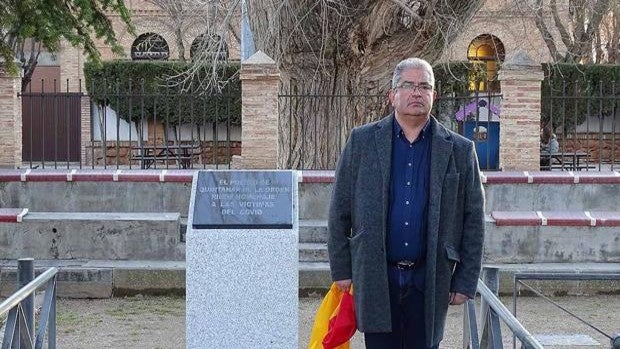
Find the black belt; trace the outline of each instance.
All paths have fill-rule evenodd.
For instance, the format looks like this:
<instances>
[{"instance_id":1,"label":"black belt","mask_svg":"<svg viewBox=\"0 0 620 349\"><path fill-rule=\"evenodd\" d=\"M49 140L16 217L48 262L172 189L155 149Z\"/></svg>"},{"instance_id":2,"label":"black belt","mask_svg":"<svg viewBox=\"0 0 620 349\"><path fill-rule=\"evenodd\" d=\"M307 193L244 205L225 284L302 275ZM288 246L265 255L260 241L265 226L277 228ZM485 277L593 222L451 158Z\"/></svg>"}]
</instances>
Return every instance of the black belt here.
<instances>
[{"instance_id":1,"label":"black belt","mask_svg":"<svg viewBox=\"0 0 620 349\"><path fill-rule=\"evenodd\" d=\"M404 260L400 260L402 261L393 262L389 262L388 264L402 270L411 270L413 269L421 263L417 261Z\"/></svg>"}]
</instances>

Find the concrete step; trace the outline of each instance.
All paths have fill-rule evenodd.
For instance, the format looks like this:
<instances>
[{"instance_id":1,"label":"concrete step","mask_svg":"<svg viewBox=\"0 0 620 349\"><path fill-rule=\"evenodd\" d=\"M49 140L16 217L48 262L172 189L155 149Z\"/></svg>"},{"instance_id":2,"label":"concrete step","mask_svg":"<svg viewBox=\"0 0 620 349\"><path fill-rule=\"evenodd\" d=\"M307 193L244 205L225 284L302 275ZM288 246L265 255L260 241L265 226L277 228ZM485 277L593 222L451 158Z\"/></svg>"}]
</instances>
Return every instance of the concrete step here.
<instances>
[{"instance_id":1,"label":"concrete step","mask_svg":"<svg viewBox=\"0 0 620 349\"><path fill-rule=\"evenodd\" d=\"M47 212L177 212L187 217L193 171L171 170L99 170L81 169L72 174L70 170L37 170L17 173L17 178L10 176L11 172L4 170L0 171L0 207L26 207L32 211Z\"/></svg>"},{"instance_id":2,"label":"concrete step","mask_svg":"<svg viewBox=\"0 0 620 349\"><path fill-rule=\"evenodd\" d=\"M299 243L299 262L328 262L327 244L323 243Z\"/></svg>"},{"instance_id":3,"label":"concrete step","mask_svg":"<svg viewBox=\"0 0 620 349\"><path fill-rule=\"evenodd\" d=\"M327 236L328 232L327 227L327 220L299 220L299 243L327 243Z\"/></svg>"},{"instance_id":4,"label":"concrete step","mask_svg":"<svg viewBox=\"0 0 620 349\"><path fill-rule=\"evenodd\" d=\"M193 170L99 170L81 169L77 170L0 170L0 207L26 207L33 211L86 212L177 212L187 217ZM568 172L547 171L543 172L484 172L481 177L485 186L487 214L494 210L618 210L617 198L620 194L620 171L586 171ZM329 205L334 178L333 171L302 171L302 180L299 186L299 217L303 220L327 220Z\"/></svg>"},{"instance_id":5,"label":"concrete step","mask_svg":"<svg viewBox=\"0 0 620 349\"><path fill-rule=\"evenodd\" d=\"M615 211L619 209L618 197L620 196L620 173L608 171L600 172L581 171L573 172L565 172L546 171L542 172L488 172L484 173L483 181L485 182L485 203L486 213L489 214L493 211L519 211L530 210L553 211Z\"/></svg>"},{"instance_id":6,"label":"concrete step","mask_svg":"<svg viewBox=\"0 0 620 349\"><path fill-rule=\"evenodd\" d=\"M318 180L316 181L301 182L299 186L299 216L301 220L308 219L326 220L328 217L328 213L332 189L332 183L328 182L321 182L321 180L329 180L329 178L314 178Z\"/></svg>"},{"instance_id":7,"label":"concrete step","mask_svg":"<svg viewBox=\"0 0 620 349\"><path fill-rule=\"evenodd\" d=\"M568 263L591 262L620 262L620 212L568 211L561 212L551 211L494 211L491 215L486 215L486 233L485 240L484 261L488 263Z\"/></svg>"},{"instance_id":8,"label":"concrete step","mask_svg":"<svg viewBox=\"0 0 620 349\"><path fill-rule=\"evenodd\" d=\"M66 298L106 298L140 294L159 295L185 293L185 261L130 261L108 260L35 260L35 267L37 274L50 267L56 267L60 269L58 276L58 296ZM500 269L500 295L511 295L513 291L513 278L515 273L595 273L620 275L620 263L538 263L536 264L485 264ZM545 281L523 281L545 295L577 295L616 294L620 293L620 280L611 280L595 281L575 281L563 280ZM299 296L323 295L332 283L328 263L322 262L299 262ZM0 260L0 297L7 297L15 291L16 283L16 260ZM522 287L518 290L522 296L532 294Z\"/></svg>"},{"instance_id":9,"label":"concrete step","mask_svg":"<svg viewBox=\"0 0 620 349\"><path fill-rule=\"evenodd\" d=\"M180 217L178 213L167 213L163 212L153 213L87 212L28 212L19 223L0 223L0 257L8 259L31 257L37 259L68 259L151 260L185 260L185 245L180 243Z\"/></svg>"}]
</instances>

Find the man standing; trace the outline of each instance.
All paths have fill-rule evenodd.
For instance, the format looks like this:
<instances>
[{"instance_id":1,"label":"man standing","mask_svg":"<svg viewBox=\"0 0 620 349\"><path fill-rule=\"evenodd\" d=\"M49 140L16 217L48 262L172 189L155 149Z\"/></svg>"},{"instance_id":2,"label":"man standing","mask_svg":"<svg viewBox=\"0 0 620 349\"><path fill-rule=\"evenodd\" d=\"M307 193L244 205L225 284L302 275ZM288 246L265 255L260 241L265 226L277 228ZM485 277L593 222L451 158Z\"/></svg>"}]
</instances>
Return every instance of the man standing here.
<instances>
[{"instance_id":1,"label":"man standing","mask_svg":"<svg viewBox=\"0 0 620 349\"><path fill-rule=\"evenodd\" d=\"M475 149L472 142L446 129L430 114L435 96L433 68L423 59L412 58L401 61L395 68L389 97L394 112L381 120L353 129L338 164L329 214L328 231L328 247L332 280L344 291L353 283L358 330L365 333L365 342L368 349L417 348L437 348L442 339L448 304L458 305L475 296L480 269L484 232L484 199Z\"/></svg>"}]
</instances>

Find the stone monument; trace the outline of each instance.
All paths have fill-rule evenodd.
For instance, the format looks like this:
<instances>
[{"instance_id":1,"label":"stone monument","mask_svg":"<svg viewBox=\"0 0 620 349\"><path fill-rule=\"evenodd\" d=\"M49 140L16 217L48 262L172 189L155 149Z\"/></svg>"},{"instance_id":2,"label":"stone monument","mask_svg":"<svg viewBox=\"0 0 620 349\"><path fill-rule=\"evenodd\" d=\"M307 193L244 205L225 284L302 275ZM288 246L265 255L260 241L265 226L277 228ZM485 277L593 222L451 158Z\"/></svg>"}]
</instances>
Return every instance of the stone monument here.
<instances>
[{"instance_id":1,"label":"stone monument","mask_svg":"<svg viewBox=\"0 0 620 349\"><path fill-rule=\"evenodd\" d=\"M189 210L186 245L186 335L188 348L298 348L298 208L296 171L197 171L194 176Z\"/></svg>"}]
</instances>

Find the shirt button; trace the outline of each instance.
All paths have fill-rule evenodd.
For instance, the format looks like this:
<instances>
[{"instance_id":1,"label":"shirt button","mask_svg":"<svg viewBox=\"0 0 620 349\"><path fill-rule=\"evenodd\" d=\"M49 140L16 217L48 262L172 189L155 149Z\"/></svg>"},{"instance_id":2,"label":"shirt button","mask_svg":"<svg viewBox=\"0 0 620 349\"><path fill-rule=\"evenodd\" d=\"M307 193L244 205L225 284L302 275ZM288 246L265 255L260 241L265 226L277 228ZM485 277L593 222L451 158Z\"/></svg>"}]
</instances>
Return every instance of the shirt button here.
<instances>
[{"instance_id":1,"label":"shirt button","mask_svg":"<svg viewBox=\"0 0 620 349\"><path fill-rule=\"evenodd\" d=\"M411 149L413 145L411 144L409 146Z\"/></svg>"},{"instance_id":2,"label":"shirt button","mask_svg":"<svg viewBox=\"0 0 620 349\"><path fill-rule=\"evenodd\" d=\"M410 224L407 222L405 222L405 226L408 226Z\"/></svg>"},{"instance_id":3,"label":"shirt button","mask_svg":"<svg viewBox=\"0 0 620 349\"><path fill-rule=\"evenodd\" d=\"M412 184L409 182L407 182L407 186L410 186Z\"/></svg>"},{"instance_id":4,"label":"shirt button","mask_svg":"<svg viewBox=\"0 0 620 349\"><path fill-rule=\"evenodd\" d=\"M406 242L403 244L406 246L408 246L408 243Z\"/></svg>"},{"instance_id":5,"label":"shirt button","mask_svg":"<svg viewBox=\"0 0 620 349\"><path fill-rule=\"evenodd\" d=\"M409 201L406 201L405 204L408 205L409 205Z\"/></svg>"},{"instance_id":6,"label":"shirt button","mask_svg":"<svg viewBox=\"0 0 620 349\"><path fill-rule=\"evenodd\" d=\"M411 167L412 165L412 163L408 163L408 166Z\"/></svg>"}]
</instances>

